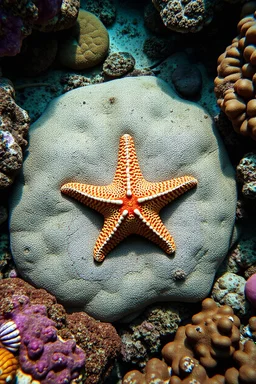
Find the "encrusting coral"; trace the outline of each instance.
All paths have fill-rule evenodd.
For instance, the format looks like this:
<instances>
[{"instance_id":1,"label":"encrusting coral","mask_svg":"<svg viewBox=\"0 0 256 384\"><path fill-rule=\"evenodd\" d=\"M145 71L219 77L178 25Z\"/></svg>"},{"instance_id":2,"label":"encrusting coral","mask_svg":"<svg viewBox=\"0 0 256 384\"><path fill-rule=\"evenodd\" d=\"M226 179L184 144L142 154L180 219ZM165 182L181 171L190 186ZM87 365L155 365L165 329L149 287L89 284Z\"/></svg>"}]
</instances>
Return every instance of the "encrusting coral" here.
<instances>
[{"instance_id":1,"label":"encrusting coral","mask_svg":"<svg viewBox=\"0 0 256 384\"><path fill-rule=\"evenodd\" d=\"M27 143L25 138L29 128L30 119L28 113L17 105L14 100L15 96L15 92L12 84L8 79L0 78L0 188L4 188L11 185L17 172L21 167L23 158L22 149Z\"/></svg>"},{"instance_id":2,"label":"encrusting coral","mask_svg":"<svg viewBox=\"0 0 256 384\"><path fill-rule=\"evenodd\" d=\"M6 348L0 347L0 384L9 384L13 383L16 375L16 372L18 368L18 359L9 351Z\"/></svg>"},{"instance_id":3,"label":"encrusting coral","mask_svg":"<svg viewBox=\"0 0 256 384\"><path fill-rule=\"evenodd\" d=\"M47 384L52 383L56 384L63 380L77 375L83 366L85 371L83 379L85 384L91 384L103 381L112 369L114 361L121 349L121 341L114 327L110 324L96 321L85 313L79 312L67 314L62 305L57 303L56 298L42 289L37 289L19 278L8 278L0 281L0 323L7 325L6 321L11 321L16 324L21 336L19 355L20 366L19 376L28 375L44 383L47 379ZM1 341L1 326L0 328L0 343Z\"/></svg>"},{"instance_id":4,"label":"encrusting coral","mask_svg":"<svg viewBox=\"0 0 256 384\"><path fill-rule=\"evenodd\" d=\"M219 56L217 70L218 76L214 79L215 86L214 90L216 95L218 104L223 111L232 123L234 130L239 133L245 136L249 136L256 140L256 106L255 93L256 73L255 69L256 59L256 51L255 47L256 41L256 11L242 18L238 25L238 36L232 40L232 44L227 47L224 53ZM256 10L256 4L254 1L254 10Z\"/></svg>"},{"instance_id":5,"label":"encrusting coral","mask_svg":"<svg viewBox=\"0 0 256 384\"><path fill-rule=\"evenodd\" d=\"M203 26L207 24L212 20L214 7L214 1L210 0L197 0L196 2L192 0L185 1L179 0L153 0L153 3L159 12L163 22L166 27L177 32L187 33L190 32L197 32L201 30Z\"/></svg>"},{"instance_id":6,"label":"encrusting coral","mask_svg":"<svg viewBox=\"0 0 256 384\"><path fill-rule=\"evenodd\" d=\"M27 0L4 0L0 2L0 24L1 28L0 43L0 57L5 56L14 56L19 53L21 48L23 39L32 33L32 29L35 28L44 32L55 31L70 28L75 23L78 13L80 3L79 0L53 0L49 1L41 0L33 0L28 2Z\"/></svg>"},{"instance_id":7,"label":"encrusting coral","mask_svg":"<svg viewBox=\"0 0 256 384\"><path fill-rule=\"evenodd\" d=\"M144 373L134 370L127 373L123 379L123 384L151 384L154 377L155 382L173 384L188 383L207 384L247 384L255 382L256 378L255 355L256 357L256 346L253 341L248 340L243 343L240 340L240 320L234 313L231 307L225 305L219 307L212 299L208 298L202 302L202 311L192 317L191 323L179 328L173 341L166 344L162 350L163 361L156 358L149 360L145 368ZM250 318L249 324L255 331L255 318Z\"/></svg>"},{"instance_id":8,"label":"encrusting coral","mask_svg":"<svg viewBox=\"0 0 256 384\"><path fill-rule=\"evenodd\" d=\"M245 154L243 158L240 161L236 169L237 181L243 183L242 191L243 195L247 198L254 199L256 198L256 152L252 152Z\"/></svg>"},{"instance_id":9,"label":"encrusting coral","mask_svg":"<svg viewBox=\"0 0 256 384\"><path fill-rule=\"evenodd\" d=\"M80 70L90 68L98 64L103 61L107 54L109 46L109 39L108 32L101 21L93 14L82 9L80 9L76 23L69 33L68 37L63 39L60 45L58 54L59 60L61 64L75 70Z\"/></svg>"}]
</instances>

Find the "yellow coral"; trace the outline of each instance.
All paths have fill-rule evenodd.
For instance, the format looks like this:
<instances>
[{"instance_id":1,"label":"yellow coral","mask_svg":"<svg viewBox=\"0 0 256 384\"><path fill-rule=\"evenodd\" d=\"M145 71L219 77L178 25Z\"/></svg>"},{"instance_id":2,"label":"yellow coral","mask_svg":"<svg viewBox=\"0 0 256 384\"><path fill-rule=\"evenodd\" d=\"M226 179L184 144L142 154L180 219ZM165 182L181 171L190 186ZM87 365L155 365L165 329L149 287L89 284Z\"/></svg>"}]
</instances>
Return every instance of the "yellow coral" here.
<instances>
[{"instance_id":1,"label":"yellow coral","mask_svg":"<svg viewBox=\"0 0 256 384\"><path fill-rule=\"evenodd\" d=\"M0 384L12 383L15 377L18 366L18 361L17 359L11 352L4 348L0 348Z\"/></svg>"},{"instance_id":2,"label":"yellow coral","mask_svg":"<svg viewBox=\"0 0 256 384\"><path fill-rule=\"evenodd\" d=\"M63 65L76 70L80 70L90 68L102 62L108 53L109 43L109 38L107 30L99 19L93 14L84 10L80 9L77 21L75 25L71 30L69 38L61 42L58 54L60 63Z\"/></svg>"}]
</instances>

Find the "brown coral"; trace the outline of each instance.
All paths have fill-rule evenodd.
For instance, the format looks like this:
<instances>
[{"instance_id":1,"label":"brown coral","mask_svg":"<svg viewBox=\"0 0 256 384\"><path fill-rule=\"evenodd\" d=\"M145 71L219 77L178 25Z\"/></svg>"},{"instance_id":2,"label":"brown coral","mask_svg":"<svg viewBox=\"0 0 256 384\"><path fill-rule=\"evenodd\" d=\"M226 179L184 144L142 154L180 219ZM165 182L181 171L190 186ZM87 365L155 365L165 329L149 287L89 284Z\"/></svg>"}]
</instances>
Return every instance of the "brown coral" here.
<instances>
[{"instance_id":1,"label":"brown coral","mask_svg":"<svg viewBox=\"0 0 256 384\"><path fill-rule=\"evenodd\" d=\"M153 359L150 359L146 366L145 371L144 373L140 373L139 371L135 370L128 372L125 376L123 380L123 384L142 384L153 383L155 378L157 378L157 383L162 384L166 383L167 384L169 383L170 376L169 369L166 363L156 358L151 358Z\"/></svg>"},{"instance_id":2,"label":"brown coral","mask_svg":"<svg viewBox=\"0 0 256 384\"><path fill-rule=\"evenodd\" d=\"M255 68L256 60L256 51L255 47L256 41L256 12L243 18L238 24L238 35L226 49L224 53L218 58L218 65L217 69L218 75L215 79L215 92L218 104L231 121L235 131L243 135L252 137L256 141L256 103L255 96L256 72Z\"/></svg>"},{"instance_id":3,"label":"brown coral","mask_svg":"<svg viewBox=\"0 0 256 384\"><path fill-rule=\"evenodd\" d=\"M23 159L22 148L27 144L26 137L29 127L30 119L27 112L18 106L14 101L15 93L12 83L8 79L0 78L0 188L4 188L10 186L14 179L16 172L21 168Z\"/></svg>"},{"instance_id":4,"label":"brown coral","mask_svg":"<svg viewBox=\"0 0 256 384\"><path fill-rule=\"evenodd\" d=\"M233 367L227 370L225 377L226 380L225 383L230 384L247 384L256 382L256 344L252 341L248 341L243 345L241 345L239 350L234 353L233 358L238 363L239 369Z\"/></svg>"},{"instance_id":5,"label":"brown coral","mask_svg":"<svg viewBox=\"0 0 256 384\"><path fill-rule=\"evenodd\" d=\"M80 70L90 68L102 62L107 54L109 46L109 38L107 30L99 19L91 13L80 9L77 21L74 27L69 32L69 37L61 42L58 55L59 55L59 60L61 64L75 70Z\"/></svg>"},{"instance_id":6,"label":"brown coral","mask_svg":"<svg viewBox=\"0 0 256 384\"><path fill-rule=\"evenodd\" d=\"M151 374L150 378L155 378L159 383L182 384L194 383L213 384L221 384L225 382L225 377L221 374L216 374L212 377L212 369L222 365L223 360L229 362L235 352L239 349L240 331L239 332L240 321L238 317L234 315L232 308L226 305L218 307L212 299L208 298L202 302L202 311L192 317L192 323L179 328L173 341L165 345L162 350L162 354L165 364L160 360L152 365L152 367L158 366L156 370L149 368L152 360L147 363L144 374L134 370L127 373L124 378L123 384L148 384L153 383L149 379L146 373L150 370ZM167 378L167 367L171 367L171 377ZM239 353L235 360L239 362L240 357Z\"/></svg>"}]
</instances>

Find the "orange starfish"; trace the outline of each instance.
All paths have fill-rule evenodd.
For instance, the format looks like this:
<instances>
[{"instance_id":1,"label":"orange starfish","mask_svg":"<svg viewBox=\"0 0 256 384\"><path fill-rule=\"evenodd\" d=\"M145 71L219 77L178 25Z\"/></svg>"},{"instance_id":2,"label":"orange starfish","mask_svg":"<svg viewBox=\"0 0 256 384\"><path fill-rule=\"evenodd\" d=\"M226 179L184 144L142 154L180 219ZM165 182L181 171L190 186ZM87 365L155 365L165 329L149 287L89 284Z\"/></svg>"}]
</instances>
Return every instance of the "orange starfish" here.
<instances>
[{"instance_id":1,"label":"orange starfish","mask_svg":"<svg viewBox=\"0 0 256 384\"><path fill-rule=\"evenodd\" d=\"M74 198L104 215L104 224L94 248L94 259L99 262L102 262L108 253L119 243L130 234L138 234L143 236L160 246L168 255L175 251L175 244L173 238L164 225L159 216L159 211L170 202L188 190L196 186L197 181L194 177L188 176L184 176L166 181L153 183L149 182L144 179L140 169L136 153L133 139L129 134L125 134L120 139L117 169L112 184L105 186L99 186L77 183L70 183L64 184L61 188L61 192Z\"/></svg>"}]
</instances>

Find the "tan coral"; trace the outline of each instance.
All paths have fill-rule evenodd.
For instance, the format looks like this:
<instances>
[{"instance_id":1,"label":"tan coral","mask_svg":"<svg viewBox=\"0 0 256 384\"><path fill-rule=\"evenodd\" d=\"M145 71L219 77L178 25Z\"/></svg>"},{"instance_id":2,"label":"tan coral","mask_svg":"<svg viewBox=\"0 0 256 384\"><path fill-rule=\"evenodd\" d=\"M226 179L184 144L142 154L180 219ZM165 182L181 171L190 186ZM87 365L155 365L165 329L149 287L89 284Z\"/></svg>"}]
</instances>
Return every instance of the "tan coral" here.
<instances>
[{"instance_id":1,"label":"tan coral","mask_svg":"<svg viewBox=\"0 0 256 384\"><path fill-rule=\"evenodd\" d=\"M232 308L227 305L219 307L217 305L212 299L208 298L203 301L202 306L202 311L192 317L192 324L187 325L185 333L187 342L191 345L196 356L205 368L215 368L219 361L231 357L238 346L240 338L240 330L239 332L240 321L238 317L234 315Z\"/></svg>"},{"instance_id":2,"label":"tan coral","mask_svg":"<svg viewBox=\"0 0 256 384\"><path fill-rule=\"evenodd\" d=\"M14 382L15 377L18 366L18 361L17 359L11 352L4 348L0 348L0 384L4 384L8 383L10 384Z\"/></svg>"},{"instance_id":3,"label":"tan coral","mask_svg":"<svg viewBox=\"0 0 256 384\"><path fill-rule=\"evenodd\" d=\"M79 13L77 21L74 27L69 32L69 36L66 40L64 39L60 45L58 56L61 64L75 70L80 70L90 68L95 66L104 60L108 52L109 44L109 40L108 31L97 17L91 13L81 9Z\"/></svg>"},{"instance_id":4,"label":"tan coral","mask_svg":"<svg viewBox=\"0 0 256 384\"><path fill-rule=\"evenodd\" d=\"M146 372L142 373L136 370L131 371L126 374L123 379L123 384L147 384L156 382L160 384L168 384L169 382L170 376L169 369L166 363L156 358L151 358L145 367L145 371ZM158 381L153 381L156 380Z\"/></svg>"},{"instance_id":5,"label":"tan coral","mask_svg":"<svg viewBox=\"0 0 256 384\"><path fill-rule=\"evenodd\" d=\"M224 53L220 55L218 59L217 76L214 82L215 86L214 90L217 98L217 103L230 120L235 131L245 136L250 136L256 141L256 103L255 99L256 95L255 89L256 81L256 51L255 47L256 43L256 11L242 18L238 24L238 36L233 40L231 45L227 47ZM255 1L241 12L244 16L248 11L256 8Z\"/></svg>"},{"instance_id":6,"label":"tan coral","mask_svg":"<svg viewBox=\"0 0 256 384\"><path fill-rule=\"evenodd\" d=\"M233 359L238 363L239 369L233 367L227 370L225 375L225 379L226 379L225 383L230 384L243 384L256 383L256 344L252 341L247 341L244 345L240 344L240 350L234 352Z\"/></svg>"},{"instance_id":7,"label":"tan coral","mask_svg":"<svg viewBox=\"0 0 256 384\"><path fill-rule=\"evenodd\" d=\"M152 359L148 361L144 373L133 371L126 373L124 384L150 384L154 382L149 380L146 372L150 370L151 374L155 381L163 384L167 378L163 375L167 374L167 368L171 367L171 375L168 384L188 384L192 383L215 384L225 384L225 377L214 370L214 377L212 369L218 367L218 363L222 363L225 358L228 362L239 347L240 333L239 329L240 325L240 321L238 317L234 315L232 308L227 305L218 307L216 303L211 298L207 298L202 303L202 310L192 317L192 323L179 328L173 341L165 345L161 352L165 363L165 366L161 360L151 365ZM239 355L237 355L237 361L239 362ZM153 368L157 365L157 369Z\"/></svg>"}]
</instances>

